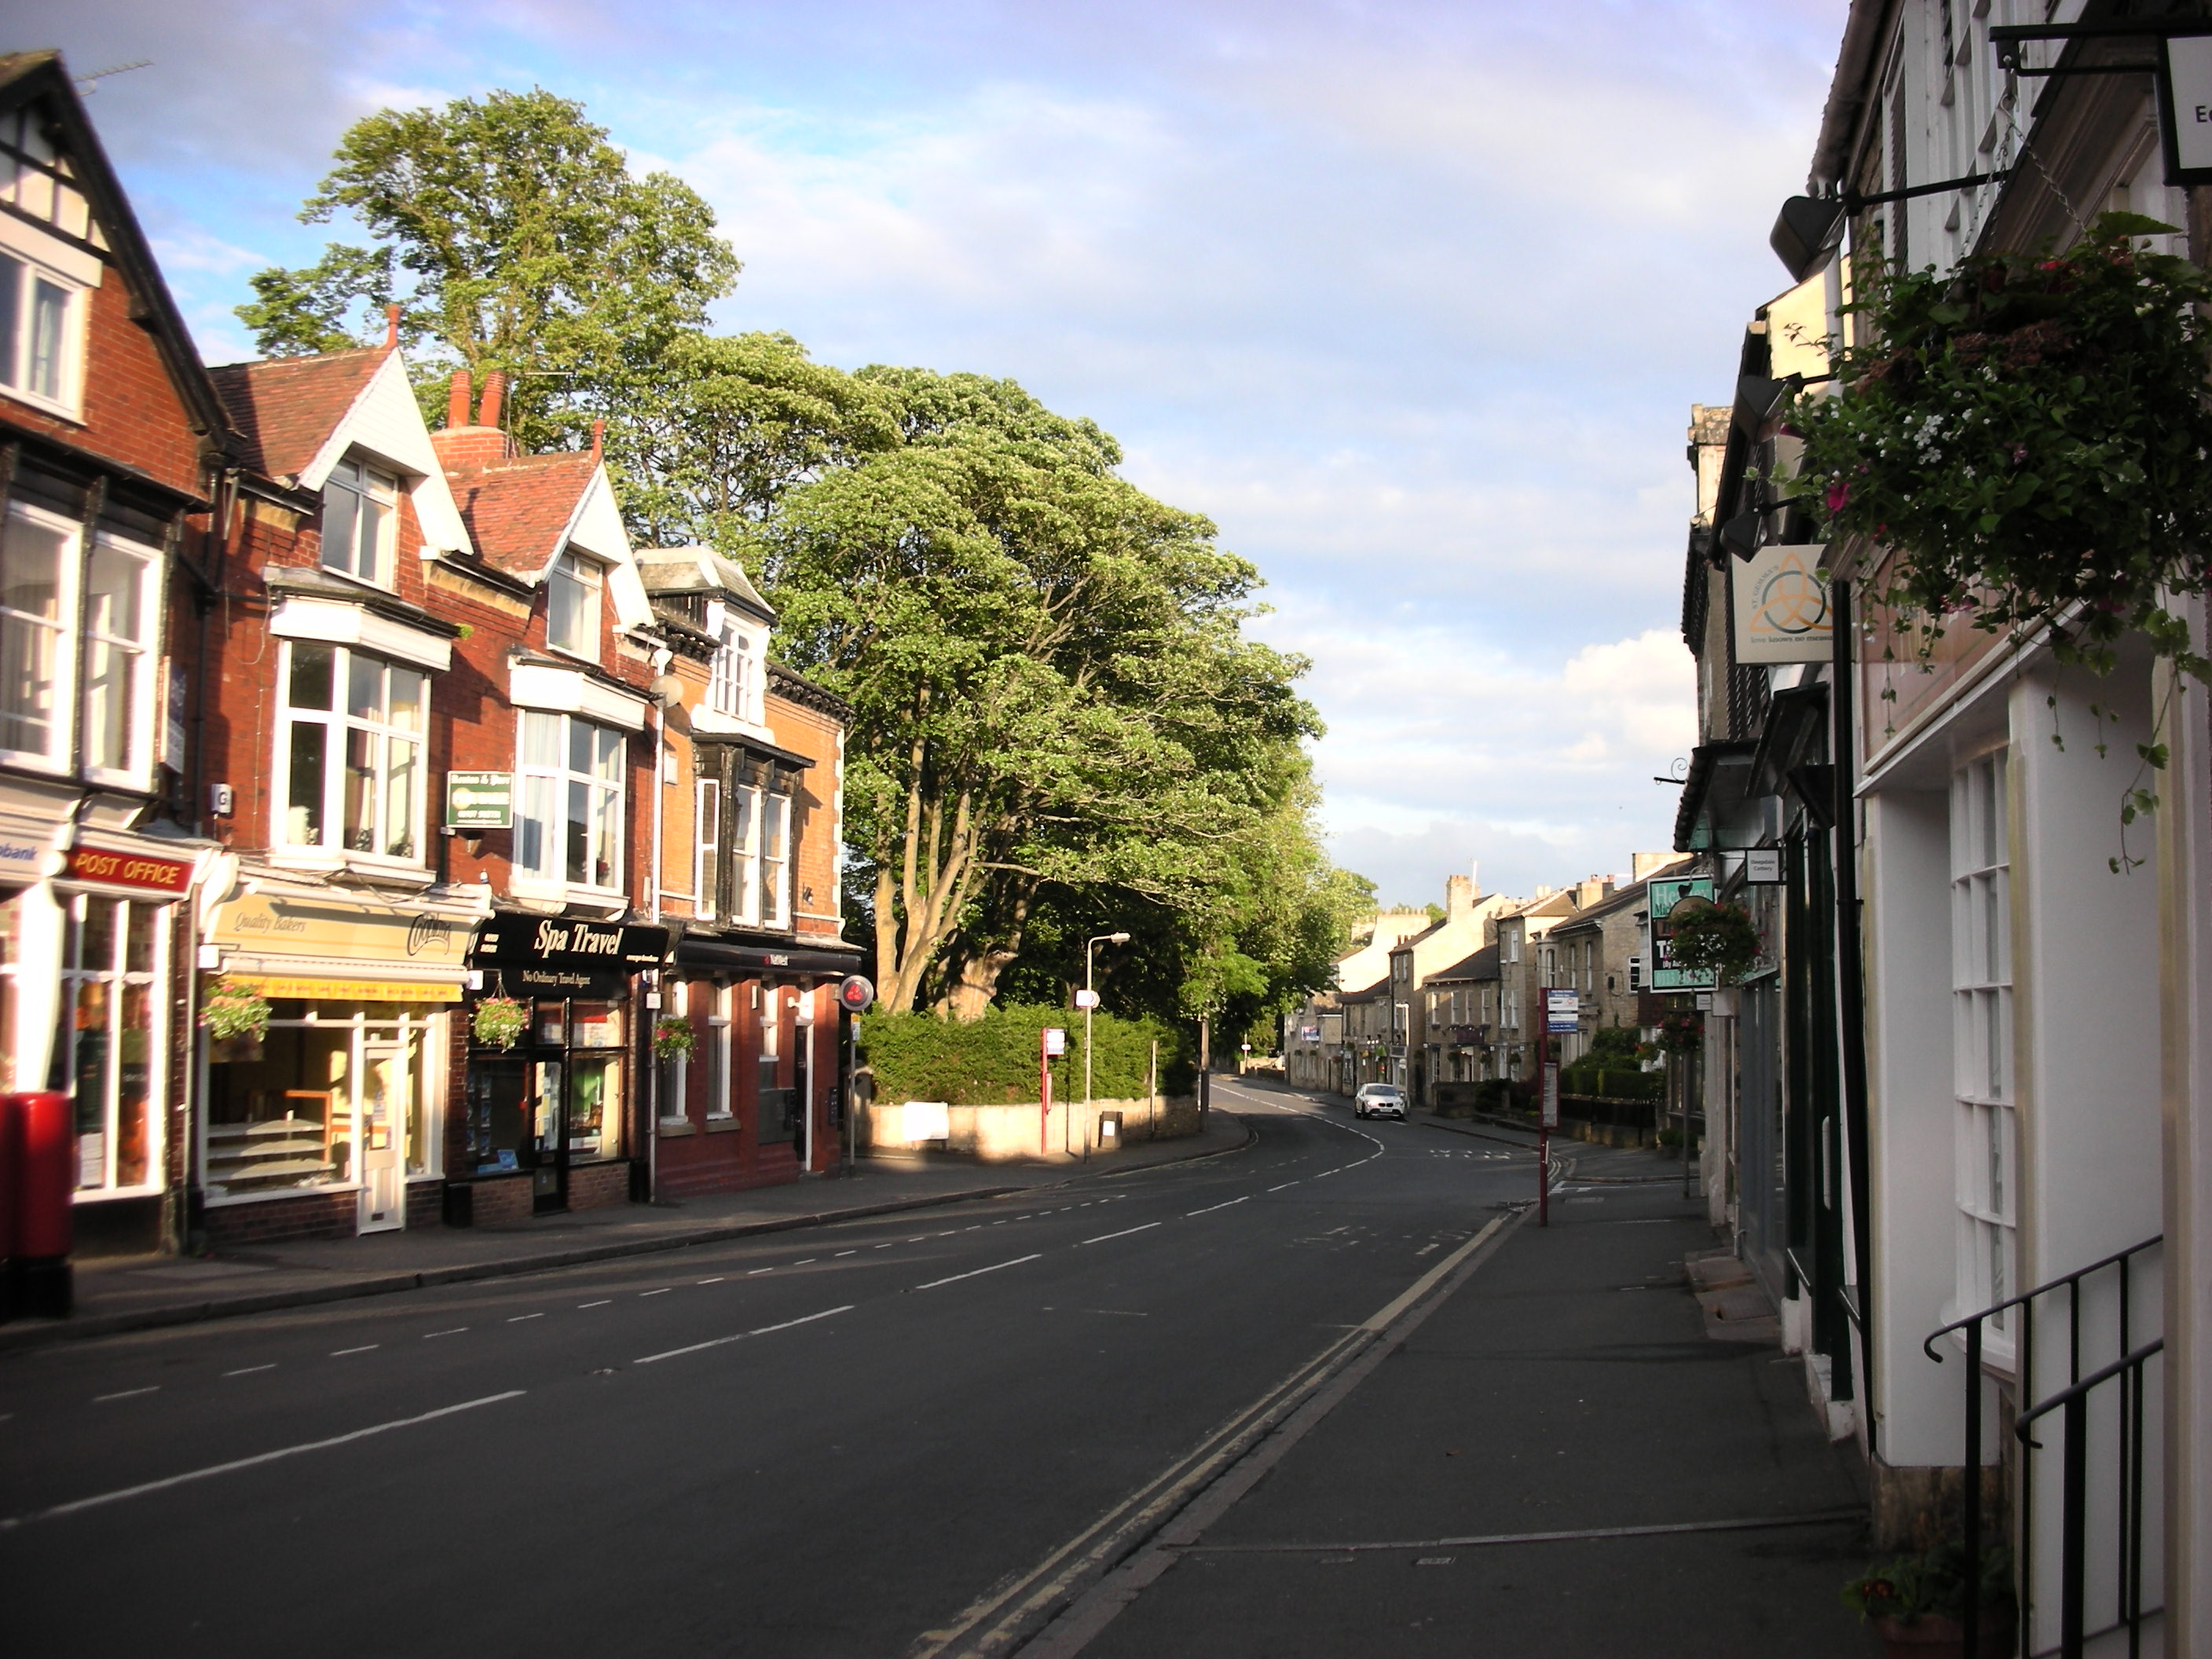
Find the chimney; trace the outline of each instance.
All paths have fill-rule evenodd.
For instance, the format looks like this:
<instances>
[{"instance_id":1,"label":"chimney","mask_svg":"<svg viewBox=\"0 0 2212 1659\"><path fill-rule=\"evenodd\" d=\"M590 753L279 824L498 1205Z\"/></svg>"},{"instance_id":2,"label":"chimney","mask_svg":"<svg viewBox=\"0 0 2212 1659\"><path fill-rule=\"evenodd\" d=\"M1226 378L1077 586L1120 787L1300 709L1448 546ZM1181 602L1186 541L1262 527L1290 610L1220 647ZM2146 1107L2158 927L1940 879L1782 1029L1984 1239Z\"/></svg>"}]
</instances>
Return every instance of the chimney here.
<instances>
[{"instance_id":1,"label":"chimney","mask_svg":"<svg viewBox=\"0 0 2212 1659\"><path fill-rule=\"evenodd\" d=\"M1463 921L1472 915L1475 894L1472 877L1454 874L1447 878L1445 905L1448 922Z\"/></svg>"},{"instance_id":2,"label":"chimney","mask_svg":"<svg viewBox=\"0 0 2212 1659\"><path fill-rule=\"evenodd\" d=\"M591 455L594 460L601 459L604 451L604 433L605 423L605 418L595 418L592 426L592 437Z\"/></svg>"},{"instance_id":3,"label":"chimney","mask_svg":"<svg viewBox=\"0 0 2212 1659\"><path fill-rule=\"evenodd\" d=\"M497 428L504 377L496 370L487 374L483 388L482 423L471 421L471 374L465 368L454 371L450 384L446 427L431 434L434 447L446 468L490 465L513 458L513 447L507 435Z\"/></svg>"},{"instance_id":4,"label":"chimney","mask_svg":"<svg viewBox=\"0 0 2212 1659\"><path fill-rule=\"evenodd\" d=\"M470 406L471 400L471 378L469 369L455 369L451 377L446 427L447 430L457 430L470 425Z\"/></svg>"},{"instance_id":5,"label":"chimney","mask_svg":"<svg viewBox=\"0 0 2212 1659\"><path fill-rule=\"evenodd\" d=\"M500 428L506 375L501 371L494 370L487 374L477 424L486 428Z\"/></svg>"},{"instance_id":6,"label":"chimney","mask_svg":"<svg viewBox=\"0 0 2212 1659\"><path fill-rule=\"evenodd\" d=\"M1587 908L1610 896L1613 890L1612 879L1593 874L1577 884L1574 902L1577 909Z\"/></svg>"},{"instance_id":7,"label":"chimney","mask_svg":"<svg viewBox=\"0 0 2212 1659\"><path fill-rule=\"evenodd\" d=\"M1673 861L1680 855L1671 853L1633 853L1632 856L1632 881L1641 881Z\"/></svg>"},{"instance_id":8,"label":"chimney","mask_svg":"<svg viewBox=\"0 0 2212 1659\"><path fill-rule=\"evenodd\" d=\"M387 331L384 347L388 350L398 348L399 336L399 324L402 308L397 302L386 305Z\"/></svg>"}]
</instances>

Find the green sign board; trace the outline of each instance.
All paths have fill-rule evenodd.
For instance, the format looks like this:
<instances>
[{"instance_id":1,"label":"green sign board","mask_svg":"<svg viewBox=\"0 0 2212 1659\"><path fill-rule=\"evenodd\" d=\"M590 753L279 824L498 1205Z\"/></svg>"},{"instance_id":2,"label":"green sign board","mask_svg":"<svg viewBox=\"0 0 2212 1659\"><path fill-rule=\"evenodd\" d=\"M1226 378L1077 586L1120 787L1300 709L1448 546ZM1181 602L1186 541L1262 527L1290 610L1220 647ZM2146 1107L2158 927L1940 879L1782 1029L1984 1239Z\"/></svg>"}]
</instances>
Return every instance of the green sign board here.
<instances>
[{"instance_id":1,"label":"green sign board","mask_svg":"<svg viewBox=\"0 0 2212 1659\"><path fill-rule=\"evenodd\" d=\"M1674 967L1672 953L1672 927L1668 920L1676 904L1691 896L1711 900L1714 888L1711 878L1655 879L1649 884L1647 893L1653 960L1649 988L1655 992L1705 990L1715 988L1718 981L1713 972L1696 973Z\"/></svg>"},{"instance_id":2,"label":"green sign board","mask_svg":"<svg viewBox=\"0 0 2212 1659\"><path fill-rule=\"evenodd\" d=\"M447 825L461 829L511 829L514 787L512 773L481 771L450 771L447 780Z\"/></svg>"}]
</instances>

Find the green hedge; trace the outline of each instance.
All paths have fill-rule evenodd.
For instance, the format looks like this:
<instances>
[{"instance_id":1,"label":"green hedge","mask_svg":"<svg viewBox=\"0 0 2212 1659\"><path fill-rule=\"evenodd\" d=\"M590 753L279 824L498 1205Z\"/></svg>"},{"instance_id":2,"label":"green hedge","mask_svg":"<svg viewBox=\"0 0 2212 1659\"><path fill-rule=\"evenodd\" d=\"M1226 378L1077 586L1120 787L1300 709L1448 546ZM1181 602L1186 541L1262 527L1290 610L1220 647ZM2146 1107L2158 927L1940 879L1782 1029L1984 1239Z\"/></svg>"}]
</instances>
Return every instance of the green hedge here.
<instances>
[{"instance_id":1,"label":"green hedge","mask_svg":"<svg viewBox=\"0 0 2212 1659\"><path fill-rule=\"evenodd\" d=\"M1040 1033L1049 1025L1068 1031L1067 1053L1053 1062L1054 1097L1060 1101L1080 1100L1083 1090L1083 1020L1079 1012L1018 1006L990 1010L981 1020L964 1024L915 1013L872 1013L860 1021L859 1039L862 1062L873 1072L873 1099L888 1103L915 1099L972 1105L1033 1102L1038 1098ZM1159 1043L1160 1091L1169 1096L1191 1093L1195 1069L1185 1033L1152 1020L1129 1020L1100 1013L1093 1016L1094 1057L1091 1093L1095 1100L1141 1098L1146 1091L1152 1042Z\"/></svg>"},{"instance_id":2,"label":"green hedge","mask_svg":"<svg viewBox=\"0 0 2212 1659\"><path fill-rule=\"evenodd\" d=\"M1613 1069L1577 1065L1561 1071L1561 1092L1610 1099L1657 1100L1663 1095L1664 1073L1645 1073L1638 1069Z\"/></svg>"}]
</instances>

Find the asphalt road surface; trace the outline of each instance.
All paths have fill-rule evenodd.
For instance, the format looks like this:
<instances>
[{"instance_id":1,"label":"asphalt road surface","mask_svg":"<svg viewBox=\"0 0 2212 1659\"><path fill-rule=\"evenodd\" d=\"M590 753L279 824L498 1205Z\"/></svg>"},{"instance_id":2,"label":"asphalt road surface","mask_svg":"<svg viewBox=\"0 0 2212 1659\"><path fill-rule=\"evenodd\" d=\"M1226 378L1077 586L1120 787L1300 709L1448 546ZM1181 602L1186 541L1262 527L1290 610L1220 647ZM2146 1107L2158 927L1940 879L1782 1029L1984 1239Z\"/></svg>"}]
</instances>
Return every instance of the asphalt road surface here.
<instances>
[{"instance_id":1,"label":"asphalt road surface","mask_svg":"<svg viewBox=\"0 0 2212 1659\"><path fill-rule=\"evenodd\" d=\"M1249 1116L1257 1139L1234 1153L1073 1187L549 1273L32 1351L0 1362L0 1576L12 1650L28 1655L566 1654L916 1656L1012 1650L1055 1597L1215 1476L1262 1426L1313 1395L1369 1328L1534 1188L1532 1159L1508 1146L1395 1122L1355 1123L1346 1109L1225 1085L1215 1100Z\"/></svg>"}]
</instances>

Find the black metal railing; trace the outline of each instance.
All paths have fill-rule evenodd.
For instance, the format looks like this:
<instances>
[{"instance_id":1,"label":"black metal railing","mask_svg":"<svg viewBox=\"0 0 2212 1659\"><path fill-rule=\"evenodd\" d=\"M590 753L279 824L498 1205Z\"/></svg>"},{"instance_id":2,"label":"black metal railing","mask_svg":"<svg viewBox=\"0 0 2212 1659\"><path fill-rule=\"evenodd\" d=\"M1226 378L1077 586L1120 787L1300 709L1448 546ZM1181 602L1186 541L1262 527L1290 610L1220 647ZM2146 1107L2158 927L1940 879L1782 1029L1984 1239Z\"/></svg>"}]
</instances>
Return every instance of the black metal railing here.
<instances>
[{"instance_id":1,"label":"black metal railing","mask_svg":"<svg viewBox=\"0 0 2212 1659\"><path fill-rule=\"evenodd\" d=\"M2089 1395L2107 1382L2126 1378L2120 1390L2119 1504L2117 1515L2119 1550L2116 1625L2127 1628L2129 1659L2140 1659L2143 1621L2157 1610L2142 1607L2144 1401L2145 1366L2163 1350L2163 1338L2142 1346L2021 1413L2014 1431L2025 1446L2041 1449L2043 1443L2030 1437L2031 1425L2054 1410L2060 1410L2064 1438L2061 1461L2060 1659L2081 1659L2085 1650L2087 1547Z\"/></svg>"},{"instance_id":2,"label":"black metal railing","mask_svg":"<svg viewBox=\"0 0 2212 1659\"><path fill-rule=\"evenodd\" d=\"M2034 1400L2035 1315L2039 1301L2064 1291L2068 1307L2068 1391L2086 1387L2081 1370L2082 1283L2110 1269L2118 1279L2118 1345L2122 1355L2131 1355L2132 1277L2136 1256L2163 1245L2160 1234L1940 1328L1923 1341L1923 1351L1932 1361L1944 1362L1936 1344L1952 1333L1963 1333L1966 1352L1964 1456L1962 1462L1962 1527L1967 1591L1963 1613L1965 1653L1978 1654L1982 1543L1981 1496L1984 1326L1996 1316L2017 1308L2021 1314L2014 1342L2020 1399ZM2020 1463L2017 1513L2025 1518L2017 1556L2020 1652L2024 1659L2032 1652L2033 1551L2032 1542L2033 1459L2023 1455ZM2124 1581L2130 1566L2140 1571L2139 1540L2131 1547L2124 1503L2120 1559ZM2069 1451L2080 1442L2069 1433ZM2133 1524L2140 1530L2140 1503ZM2140 1499L2140 1480L2135 1482L2134 1495ZM2129 1476L2123 1469L2124 1494Z\"/></svg>"}]
</instances>

